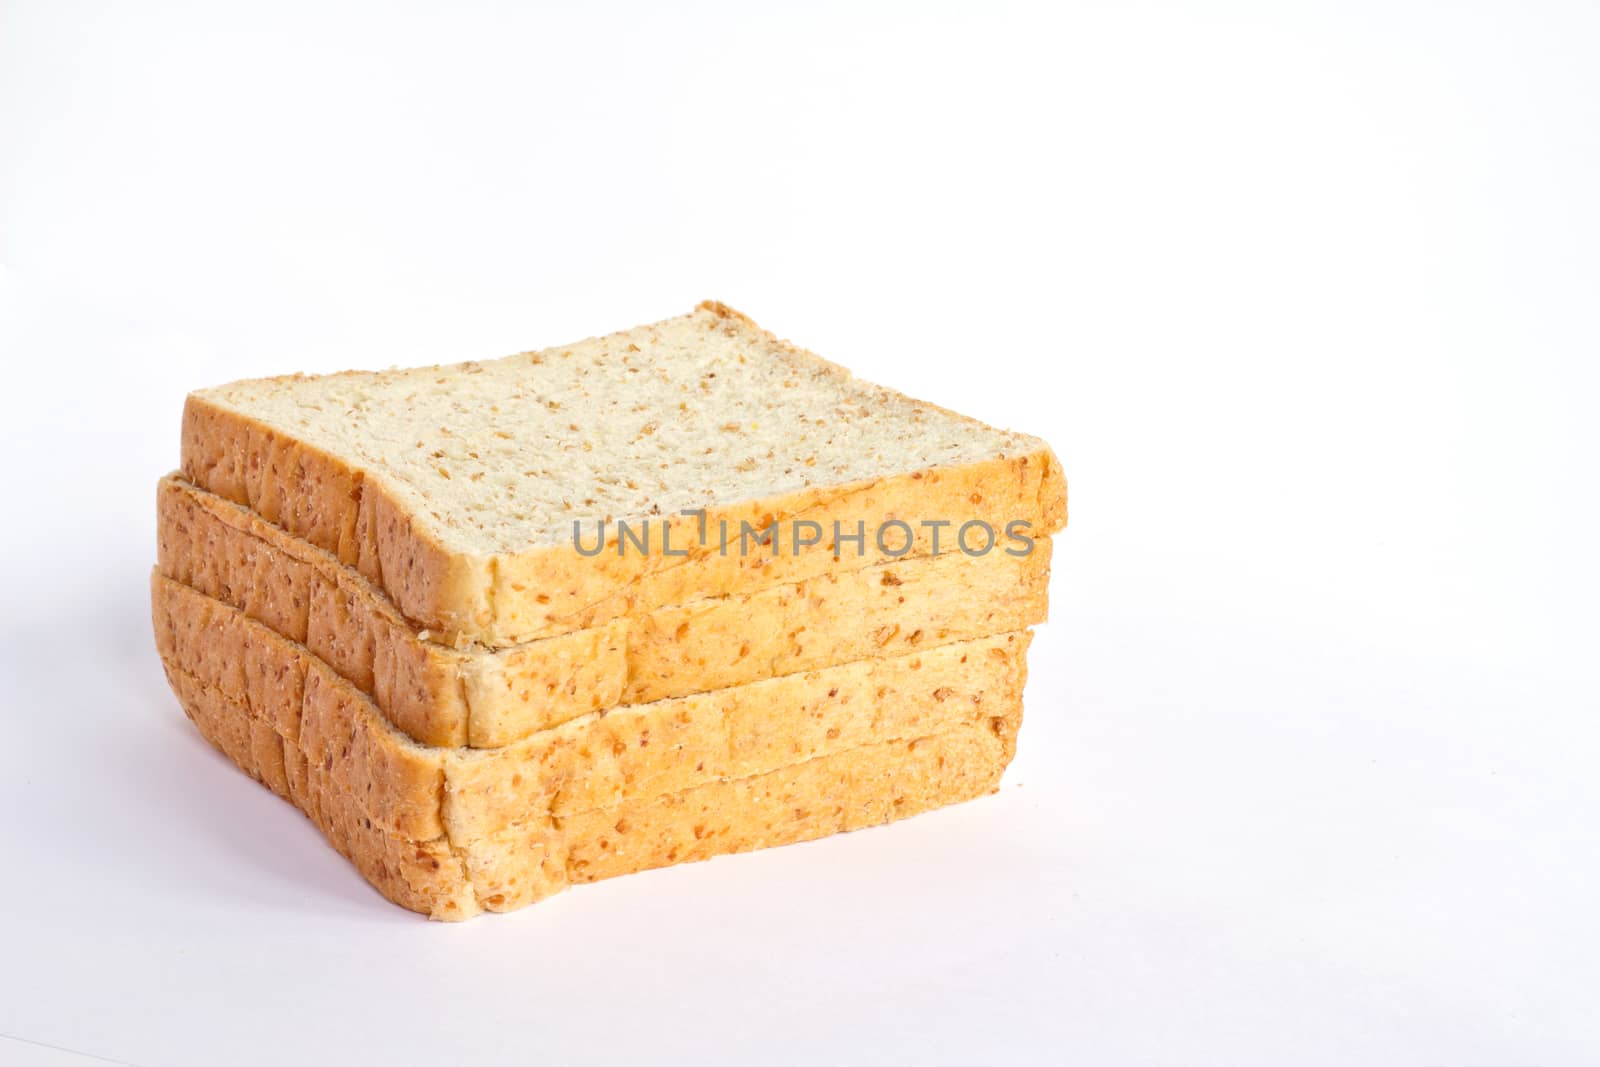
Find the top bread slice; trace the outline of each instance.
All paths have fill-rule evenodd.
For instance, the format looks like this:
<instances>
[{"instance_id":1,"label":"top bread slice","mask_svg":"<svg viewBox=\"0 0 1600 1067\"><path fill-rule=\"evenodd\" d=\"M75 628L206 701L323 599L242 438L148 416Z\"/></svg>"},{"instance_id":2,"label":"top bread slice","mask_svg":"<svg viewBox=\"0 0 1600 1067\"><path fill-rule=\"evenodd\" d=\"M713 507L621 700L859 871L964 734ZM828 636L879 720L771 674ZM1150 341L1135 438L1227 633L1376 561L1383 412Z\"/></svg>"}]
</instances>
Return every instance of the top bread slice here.
<instances>
[{"instance_id":1,"label":"top bread slice","mask_svg":"<svg viewBox=\"0 0 1600 1067\"><path fill-rule=\"evenodd\" d=\"M191 393L184 412L182 469L190 480L336 555L384 591L414 626L447 643L501 647L597 625L653 607L739 593L831 571L951 549L963 525L974 524L962 548L980 548L1009 529L1030 537L1054 533L1065 521L1065 482L1049 446L855 379L843 369L779 340L721 304L707 303L685 316L560 348L478 364L245 381Z\"/></svg>"}]
</instances>

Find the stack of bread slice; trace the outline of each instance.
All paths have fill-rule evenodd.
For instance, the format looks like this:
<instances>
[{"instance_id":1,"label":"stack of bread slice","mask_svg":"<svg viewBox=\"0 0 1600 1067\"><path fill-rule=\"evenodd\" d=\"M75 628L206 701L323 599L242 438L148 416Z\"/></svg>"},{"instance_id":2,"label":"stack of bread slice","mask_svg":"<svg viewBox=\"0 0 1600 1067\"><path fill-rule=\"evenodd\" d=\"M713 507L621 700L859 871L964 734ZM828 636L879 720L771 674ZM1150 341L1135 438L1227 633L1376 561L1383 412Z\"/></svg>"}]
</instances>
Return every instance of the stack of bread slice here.
<instances>
[{"instance_id":1,"label":"stack of bread slice","mask_svg":"<svg viewBox=\"0 0 1600 1067\"><path fill-rule=\"evenodd\" d=\"M1052 534L1065 523L1065 480L1048 446L871 385L770 335L725 306L709 303L675 319L556 349L455 366L248 381L192 393L184 411L181 470L159 483L159 563L151 582L155 635L170 684L198 730L249 774L300 808L380 892L400 905L444 920L518 908L574 883L870 826L993 791L1016 746L1030 626L1044 620Z\"/></svg>"}]
</instances>

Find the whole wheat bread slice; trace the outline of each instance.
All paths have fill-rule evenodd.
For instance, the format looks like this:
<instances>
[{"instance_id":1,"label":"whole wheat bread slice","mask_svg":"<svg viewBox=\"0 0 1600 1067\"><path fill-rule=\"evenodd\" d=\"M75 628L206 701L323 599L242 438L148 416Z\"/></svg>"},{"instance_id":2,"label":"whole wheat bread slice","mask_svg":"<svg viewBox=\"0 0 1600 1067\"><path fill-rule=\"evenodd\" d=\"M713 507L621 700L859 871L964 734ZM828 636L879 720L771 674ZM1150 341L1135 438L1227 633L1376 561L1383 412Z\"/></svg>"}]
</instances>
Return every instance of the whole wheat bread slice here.
<instances>
[{"instance_id":1,"label":"whole wheat bread slice","mask_svg":"<svg viewBox=\"0 0 1600 1067\"><path fill-rule=\"evenodd\" d=\"M1013 744L1006 724L1020 714L1028 633L1007 633L902 656L861 661L704 693L584 715L504 747L488 749L435 748L418 745L386 721L369 699L306 649L238 611L157 573L152 574L152 613L157 645L175 690L202 688L248 708L251 716L287 739L364 802L365 817L401 837L424 841L446 835L458 844L524 824L610 807L634 799L768 772L789 764L887 740L907 740L969 725L991 730Z\"/></svg>"},{"instance_id":2,"label":"whole wheat bread slice","mask_svg":"<svg viewBox=\"0 0 1600 1067\"><path fill-rule=\"evenodd\" d=\"M710 782L668 795L639 798L560 819L550 818L461 844L441 835L421 842L387 830L365 814L364 800L293 742L251 715L250 708L180 674L173 679L181 704L202 735L250 775L299 808L380 893L400 906L443 920L464 920L482 912L517 909L575 884L742 851L787 844L879 824L993 792L1010 757L1010 745L992 729L964 725L926 738L869 744L743 779Z\"/></svg>"},{"instance_id":3,"label":"whole wheat bread slice","mask_svg":"<svg viewBox=\"0 0 1600 1067\"><path fill-rule=\"evenodd\" d=\"M371 698L386 718L413 739L426 745L497 747L596 710L686 695L862 659L894 656L997 633L1024 629L1045 619L1051 539L1039 538L1025 557L998 550L975 558L958 551L823 575L736 596L703 599L504 649L451 648L418 635L378 589L332 555L177 477L167 477L158 488L159 566L162 574L232 606L308 649Z\"/></svg>"},{"instance_id":4,"label":"whole wheat bread slice","mask_svg":"<svg viewBox=\"0 0 1600 1067\"><path fill-rule=\"evenodd\" d=\"M385 592L415 628L496 647L578 630L664 605L742 593L901 555L929 555L940 533L947 543L970 521L976 538L1021 523L1030 536L1050 534L1065 522L1065 481L1046 444L994 428L853 378L842 369L778 340L722 305L707 303L686 316L573 345L486 363L240 382L190 394L184 412L182 469L188 478L337 556ZM772 536L743 539L744 522ZM621 538L617 521L632 523L634 542ZM725 521L736 550L723 552ZM638 543L641 525L654 549Z\"/></svg>"}]
</instances>

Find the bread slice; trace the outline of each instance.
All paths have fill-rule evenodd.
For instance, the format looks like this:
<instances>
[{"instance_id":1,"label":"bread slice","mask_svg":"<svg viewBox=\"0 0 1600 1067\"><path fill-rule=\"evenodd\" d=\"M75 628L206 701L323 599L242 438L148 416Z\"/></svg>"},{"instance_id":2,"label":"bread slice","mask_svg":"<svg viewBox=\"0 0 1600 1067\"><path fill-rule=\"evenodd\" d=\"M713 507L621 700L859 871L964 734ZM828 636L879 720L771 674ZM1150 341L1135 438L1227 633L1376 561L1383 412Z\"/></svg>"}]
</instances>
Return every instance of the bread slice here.
<instances>
[{"instance_id":1,"label":"bread slice","mask_svg":"<svg viewBox=\"0 0 1600 1067\"><path fill-rule=\"evenodd\" d=\"M197 488L179 477L167 477L158 488L159 568L164 575L228 604L307 648L372 699L388 720L421 744L497 747L596 710L675 697L858 660L898 655L991 634L1024 629L1045 619L1051 539L1041 537L1025 557L998 551L971 557L959 551L818 576L737 596L703 599L504 649L450 648L420 636L371 584L332 555L282 531L248 510Z\"/></svg>"},{"instance_id":2,"label":"bread slice","mask_svg":"<svg viewBox=\"0 0 1600 1067\"><path fill-rule=\"evenodd\" d=\"M931 554L936 536L949 544L970 521L970 544L1015 529L1030 537L1053 533L1065 520L1065 484L1055 459L1043 441L999 430L865 382L770 335L720 304L706 303L686 316L573 345L486 363L240 382L190 394L184 412L182 469L188 478L337 556L383 590L415 628L494 647L590 628L656 607L736 594L895 558ZM620 537L617 522L629 522L634 540Z\"/></svg>"},{"instance_id":3,"label":"bread slice","mask_svg":"<svg viewBox=\"0 0 1600 1067\"><path fill-rule=\"evenodd\" d=\"M990 729L966 726L916 740L873 743L740 780L710 782L670 795L638 798L559 820L547 819L459 845L442 835L422 842L390 832L365 815L362 798L347 790L338 778L240 704L179 674L174 683L184 710L205 737L246 772L298 807L380 893L401 906L443 920L464 920L486 910L509 911L551 895L569 885L736 852L791 843L887 822L994 791L1010 755L1009 744Z\"/></svg>"},{"instance_id":4,"label":"bread slice","mask_svg":"<svg viewBox=\"0 0 1600 1067\"><path fill-rule=\"evenodd\" d=\"M157 645L175 690L206 689L243 706L363 800L366 818L399 836L422 841L445 835L460 843L535 820L607 808L625 801L768 772L793 763L884 740L917 738L969 724L1003 734L1007 717L1020 714L1028 633L1008 633L896 657L862 661L674 699L593 712L499 749L421 747L389 724L368 699L314 655L236 610L156 573L152 577L153 620Z\"/></svg>"}]
</instances>

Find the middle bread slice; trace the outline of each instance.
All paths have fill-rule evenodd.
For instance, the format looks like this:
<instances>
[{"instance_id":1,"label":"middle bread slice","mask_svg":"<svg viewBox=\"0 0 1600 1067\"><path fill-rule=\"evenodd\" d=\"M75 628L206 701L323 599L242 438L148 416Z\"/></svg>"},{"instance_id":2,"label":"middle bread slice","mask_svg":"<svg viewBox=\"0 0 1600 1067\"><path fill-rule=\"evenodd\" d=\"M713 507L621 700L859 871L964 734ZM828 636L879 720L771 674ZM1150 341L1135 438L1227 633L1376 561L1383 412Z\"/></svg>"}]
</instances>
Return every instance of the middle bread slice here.
<instances>
[{"instance_id":1,"label":"middle bread slice","mask_svg":"<svg viewBox=\"0 0 1600 1067\"><path fill-rule=\"evenodd\" d=\"M629 800L677 792L711 782L740 779L890 739L919 738L968 727L991 733L1003 743L1001 767L1011 754L1025 677L1028 632L1003 633L893 657L867 659L688 696L588 713L509 745L489 750L421 746L393 727L369 700L312 653L238 610L158 573L152 574L152 606L157 645L175 688L212 691L271 729L360 801L366 817L387 831L417 842L445 837L459 845L540 819L606 809Z\"/></svg>"},{"instance_id":2,"label":"middle bread slice","mask_svg":"<svg viewBox=\"0 0 1600 1067\"><path fill-rule=\"evenodd\" d=\"M159 574L240 612L315 656L370 698L388 721L420 745L497 748L604 709L663 700L864 661L904 657L991 635L1023 630L1045 619L1051 545L1049 537L1036 537L1025 556L998 549L977 557L957 551L834 573L734 596L703 599L504 649L444 646L410 624L383 594L352 568L245 509L173 475L161 480L158 492Z\"/></svg>"}]
</instances>

